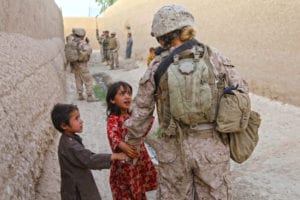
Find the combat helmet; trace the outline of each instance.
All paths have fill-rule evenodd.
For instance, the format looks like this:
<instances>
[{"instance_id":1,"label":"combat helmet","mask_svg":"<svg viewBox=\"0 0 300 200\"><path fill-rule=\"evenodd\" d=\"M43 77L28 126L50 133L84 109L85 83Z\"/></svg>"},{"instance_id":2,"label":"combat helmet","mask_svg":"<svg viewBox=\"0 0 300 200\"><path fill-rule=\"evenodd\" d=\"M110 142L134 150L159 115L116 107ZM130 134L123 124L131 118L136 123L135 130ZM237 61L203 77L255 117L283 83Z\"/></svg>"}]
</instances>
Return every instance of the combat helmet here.
<instances>
[{"instance_id":1,"label":"combat helmet","mask_svg":"<svg viewBox=\"0 0 300 200\"><path fill-rule=\"evenodd\" d=\"M72 31L72 33L80 37L81 36L85 36L86 32L85 29L81 28L73 28Z\"/></svg>"},{"instance_id":2,"label":"combat helmet","mask_svg":"<svg viewBox=\"0 0 300 200\"><path fill-rule=\"evenodd\" d=\"M155 37L159 37L175 30L178 30L186 26L193 26L194 24L194 18L192 14L183 6L178 4L170 4L172 5L168 5L164 6L157 11L154 15L152 23L151 31L151 35Z\"/></svg>"}]
</instances>

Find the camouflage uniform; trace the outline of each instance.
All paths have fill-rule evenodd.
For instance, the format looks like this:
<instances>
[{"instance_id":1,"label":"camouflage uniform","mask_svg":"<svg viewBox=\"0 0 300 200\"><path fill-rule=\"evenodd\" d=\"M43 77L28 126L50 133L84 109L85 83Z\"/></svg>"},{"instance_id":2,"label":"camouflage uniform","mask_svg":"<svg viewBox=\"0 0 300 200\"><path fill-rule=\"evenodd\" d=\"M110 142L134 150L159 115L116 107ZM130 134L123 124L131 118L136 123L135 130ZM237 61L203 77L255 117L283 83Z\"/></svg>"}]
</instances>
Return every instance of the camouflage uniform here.
<instances>
[{"instance_id":1,"label":"camouflage uniform","mask_svg":"<svg viewBox=\"0 0 300 200\"><path fill-rule=\"evenodd\" d=\"M93 93L93 80L91 75L88 69L88 67L87 63L92 52L92 48L91 47L87 42L87 41L80 38L78 37L83 36L81 37L85 36L85 30L83 35L82 36L80 32L76 34L77 29L75 29L75 34L74 34L67 39L68 41L72 40L71 41L76 43L79 50L81 52L80 55L85 57L87 57L82 59L86 61L79 61L71 62L70 64L72 68L75 75L76 87L79 98L77 99L82 100L84 99L83 94L83 85L85 85L87 97L87 101L94 101L98 100L94 98Z\"/></svg>"},{"instance_id":2,"label":"camouflage uniform","mask_svg":"<svg viewBox=\"0 0 300 200\"><path fill-rule=\"evenodd\" d=\"M105 31L105 35L103 37L102 43L103 49L103 53L104 61L107 61L109 63L110 58L109 51L109 44L110 38L108 34L110 33L107 31Z\"/></svg>"},{"instance_id":3,"label":"camouflage uniform","mask_svg":"<svg viewBox=\"0 0 300 200\"><path fill-rule=\"evenodd\" d=\"M120 45L118 39L116 38L116 34L114 33L112 33L111 36L109 43L110 55L110 67L111 69L118 68L119 68L118 49L119 51Z\"/></svg>"},{"instance_id":4,"label":"camouflage uniform","mask_svg":"<svg viewBox=\"0 0 300 200\"><path fill-rule=\"evenodd\" d=\"M230 156L229 146L222 143L220 136L214 129L214 123L207 123L198 125L194 127L186 126L177 122L172 121L170 109L167 79L167 72L162 76L156 91L156 85L154 77L155 72L161 60L159 59L152 62L140 81L138 91L133 106L132 114L130 119L126 121L125 125L128 130L128 144L138 144L144 132L151 122L155 107L158 115L159 125L163 133L161 137L157 138L158 142L154 147L158 156L159 183L157 193L157 199L179 200L192 199L209 199L219 200L232 199L231 189ZM209 62L217 71L220 80L224 80L230 85L239 85L238 89L244 92L248 92L248 85L240 76L229 60L221 56L217 50L207 47L209 51Z\"/></svg>"}]
</instances>

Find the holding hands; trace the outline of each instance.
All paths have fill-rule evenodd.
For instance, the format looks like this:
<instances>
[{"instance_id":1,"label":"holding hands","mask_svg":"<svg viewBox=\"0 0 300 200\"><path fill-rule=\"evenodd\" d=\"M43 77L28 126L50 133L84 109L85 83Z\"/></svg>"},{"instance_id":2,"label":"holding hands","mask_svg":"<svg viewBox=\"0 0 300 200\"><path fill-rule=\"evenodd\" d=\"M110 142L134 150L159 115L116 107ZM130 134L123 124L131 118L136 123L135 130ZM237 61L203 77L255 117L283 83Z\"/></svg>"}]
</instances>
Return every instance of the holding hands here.
<instances>
[{"instance_id":1,"label":"holding hands","mask_svg":"<svg viewBox=\"0 0 300 200\"><path fill-rule=\"evenodd\" d=\"M121 141L119 144L119 148L128 156L131 158L137 158L139 157L139 153L137 151L136 153L136 148L125 143L126 142Z\"/></svg>"},{"instance_id":2,"label":"holding hands","mask_svg":"<svg viewBox=\"0 0 300 200\"><path fill-rule=\"evenodd\" d=\"M123 153L113 153L111 157L111 160L119 160L124 161L129 159L129 158L126 154L122 152Z\"/></svg>"}]
</instances>

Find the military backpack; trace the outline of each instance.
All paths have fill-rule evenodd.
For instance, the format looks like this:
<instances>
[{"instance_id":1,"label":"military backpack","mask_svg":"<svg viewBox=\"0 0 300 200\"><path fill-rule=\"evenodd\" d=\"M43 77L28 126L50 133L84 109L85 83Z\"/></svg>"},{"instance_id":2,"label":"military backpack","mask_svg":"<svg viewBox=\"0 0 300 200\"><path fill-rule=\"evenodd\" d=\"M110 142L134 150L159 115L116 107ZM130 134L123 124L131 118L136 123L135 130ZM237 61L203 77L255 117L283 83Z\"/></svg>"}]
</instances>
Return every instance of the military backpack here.
<instances>
[{"instance_id":1,"label":"military backpack","mask_svg":"<svg viewBox=\"0 0 300 200\"><path fill-rule=\"evenodd\" d=\"M79 46L80 42L75 36L71 35L67 37L67 42L65 45L65 54L67 61L72 62L77 62L77 61L81 62L85 62L89 60L90 58L91 52L92 54L92 50L90 47L88 51L86 51L80 50ZM87 43L86 45L88 45Z\"/></svg>"},{"instance_id":2,"label":"military backpack","mask_svg":"<svg viewBox=\"0 0 300 200\"><path fill-rule=\"evenodd\" d=\"M218 92L217 83L217 79L209 62L206 62L205 57L208 57L207 53L208 49L204 46L196 46L192 49L186 51L174 56L174 62L169 66L167 71L168 81L168 85L170 100L170 111L173 117L178 121L186 125L196 125L204 123L209 123L215 121L215 112L218 99L216 95ZM193 53L186 54L191 51Z\"/></svg>"}]
</instances>

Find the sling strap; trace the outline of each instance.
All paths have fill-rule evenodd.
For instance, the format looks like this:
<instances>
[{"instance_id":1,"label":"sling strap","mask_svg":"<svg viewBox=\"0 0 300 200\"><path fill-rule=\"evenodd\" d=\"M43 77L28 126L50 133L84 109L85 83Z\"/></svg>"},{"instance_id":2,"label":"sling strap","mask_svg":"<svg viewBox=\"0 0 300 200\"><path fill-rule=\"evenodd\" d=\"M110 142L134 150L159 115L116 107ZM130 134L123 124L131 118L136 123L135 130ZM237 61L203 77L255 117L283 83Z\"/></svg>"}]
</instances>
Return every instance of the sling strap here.
<instances>
[{"instance_id":1,"label":"sling strap","mask_svg":"<svg viewBox=\"0 0 300 200\"><path fill-rule=\"evenodd\" d=\"M159 84L160 80L160 79L162 76L167 70L171 63L173 63L174 59L173 61L175 55L179 54L184 51L191 48L196 45L203 45L200 43L195 39L190 39L192 40L189 40L179 47L177 48L168 55L159 65L155 73L154 77L156 88L156 90Z\"/></svg>"}]
</instances>

